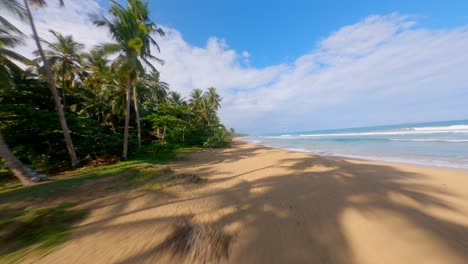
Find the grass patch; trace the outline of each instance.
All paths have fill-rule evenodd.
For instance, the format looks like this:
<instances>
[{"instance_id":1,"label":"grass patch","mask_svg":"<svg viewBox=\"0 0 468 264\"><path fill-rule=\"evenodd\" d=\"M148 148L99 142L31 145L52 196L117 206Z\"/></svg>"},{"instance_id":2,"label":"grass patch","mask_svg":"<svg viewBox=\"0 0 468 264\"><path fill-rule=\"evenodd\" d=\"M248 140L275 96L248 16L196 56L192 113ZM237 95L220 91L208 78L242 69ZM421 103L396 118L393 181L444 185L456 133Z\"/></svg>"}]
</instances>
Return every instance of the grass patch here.
<instances>
[{"instance_id":1,"label":"grass patch","mask_svg":"<svg viewBox=\"0 0 468 264\"><path fill-rule=\"evenodd\" d=\"M71 209L72 204L63 204L58 206L38 207L28 208L14 217L0 222L0 258L0 262L13 262L17 260L29 250L36 248L38 253L45 254L52 248L66 241L74 224L78 221L83 220L88 211L83 210Z\"/></svg>"},{"instance_id":2,"label":"grass patch","mask_svg":"<svg viewBox=\"0 0 468 264\"><path fill-rule=\"evenodd\" d=\"M95 199L121 191L125 191L138 188L156 190L164 188L177 178L169 166L163 164L169 161L176 159L178 154L195 151L199 148L189 148L157 151L153 149L145 148L131 160L100 166L87 166L76 170L64 172L49 177L50 180L36 185L23 187L14 179L6 179L0 182L0 263L16 262L24 256L32 253L45 254L50 251L56 246L66 241L76 222L86 217L87 211L72 209L72 204Z\"/></svg>"},{"instance_id":3,"label":"grass patch","mask_svg":"<svg viewBox=\"0 0 468 264\"><path fill-rule=\"evenodd\" d=\"M177 151L154 152L154 151L143 150L138 156L131 160L118 162L114 164L100 166L98 167L93 166L85 167L72 171L63 173L49 177L49 181L36 185L24 187L15 181L9 184L4 183L5 188L0 188L0 204L4 204L7 201L34 201L41 200L45 198L67 192L78 187L86 182L98 179L105 177L112 176L124 173L132 173L136 175L148 173L140 168L148 163L153 164L162 164L175 159L177 155Z\"/></svg>"}]
</instances>

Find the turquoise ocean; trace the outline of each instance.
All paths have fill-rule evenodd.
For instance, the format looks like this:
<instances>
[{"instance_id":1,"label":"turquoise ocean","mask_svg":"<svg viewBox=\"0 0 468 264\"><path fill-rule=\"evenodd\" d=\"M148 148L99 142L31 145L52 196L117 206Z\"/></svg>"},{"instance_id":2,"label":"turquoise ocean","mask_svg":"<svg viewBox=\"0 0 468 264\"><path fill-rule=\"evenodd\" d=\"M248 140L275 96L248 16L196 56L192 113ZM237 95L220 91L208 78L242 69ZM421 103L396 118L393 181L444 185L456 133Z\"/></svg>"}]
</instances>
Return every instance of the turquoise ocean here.
<instances>
[{"instance_id":1,"label":"turquoise ocean","mask_svg":"<svg viewBox=\"0 0 468 264\"><path fill-rule=\"evenodd\" d=\"M322 155L395 162L464 169L468 169L468 120L451 121L409 124L341 129L299 132L284 134L273 134L257 136L251 136L244 138L249 142L266 146L296 151L307 152Z\"/></svg>"}]
</instances>

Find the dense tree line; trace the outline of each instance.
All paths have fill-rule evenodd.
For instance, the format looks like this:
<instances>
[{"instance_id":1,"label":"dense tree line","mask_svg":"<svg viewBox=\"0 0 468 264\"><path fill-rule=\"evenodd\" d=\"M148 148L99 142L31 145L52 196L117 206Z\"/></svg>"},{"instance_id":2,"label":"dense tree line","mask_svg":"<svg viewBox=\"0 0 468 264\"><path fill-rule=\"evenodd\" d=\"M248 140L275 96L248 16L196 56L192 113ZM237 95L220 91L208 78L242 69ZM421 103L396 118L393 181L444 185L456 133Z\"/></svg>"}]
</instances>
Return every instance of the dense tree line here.
<instances>
[{"instance_id":1,"label":"dense tree line","mask_svg":"<svg viewBox=\"0 0 468 264\"><path fill-rule=\"evenodd\" d=\"M28 23L31 27L37 48L36 58L27 58L16 52L15 48L22 44L26 37L13 23L0 16L0 155L3 159L3 166L7 167L25 184L40 180L41 176L23 164L27 164L38 172L47 172L77 166L102 156L121 156L124 160L142 147L167 148L182 146L226 147L231 143L231 133L221 124L217 113L223 101L215 88L209 88L205 91L194 89L187 100L179 93L170 89L168 84L160 81L158 70L153 63L163 64L162 60L152 54L152 49L160 52L156 37L164 37L164 31L149 19L149 4L140 0L128 0L126 7L114 1L107 15L95 14L90 17L96 26L106 28L113 37L113 42L94 47L87 47L71 36L50 29L55 40L48 42L40 38L35 27L31 6L46 7L45 0L26 0L22 1L0 0L0 7Z\"/></svg>"}]
</instances>

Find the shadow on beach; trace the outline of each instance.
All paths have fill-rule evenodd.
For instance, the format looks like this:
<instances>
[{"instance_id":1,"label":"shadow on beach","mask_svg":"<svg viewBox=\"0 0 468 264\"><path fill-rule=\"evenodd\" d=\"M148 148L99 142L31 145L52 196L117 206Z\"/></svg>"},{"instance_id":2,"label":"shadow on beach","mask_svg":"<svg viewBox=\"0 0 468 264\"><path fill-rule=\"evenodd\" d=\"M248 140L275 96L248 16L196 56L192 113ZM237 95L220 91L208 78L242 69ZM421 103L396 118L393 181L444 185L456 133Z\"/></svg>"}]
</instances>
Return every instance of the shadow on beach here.
<instances>
[{"instance_id":1,"label":"shadow on beach","mask_svg":"<svg viewBox=\"0 0 468 264\"><path fill-rule=\"evenodd\" d=\"M120 199L116 202L96 202L95 206L109 207L105 214L98 219L82 225L74 239L78 239L104 232L126 232L130 244L132 234L146 232L150 235L167 234L174 222L184 219L199 221L226 230L235 230L228 259L220 260L229 263L335 263L340 264L359 263L352 240L347 228L349 215L358 215L361 220L355 225L379 222L383 225L389 221L401 222L418 230L397 229L397 224L388 226L389 240L394 241L396 236L403 239L416 231L436 242L444 245L442 251L453 260L468 262L468 224L449 220L432 213L427 208L454 214L466 214L447 200L460 198L446 188L422 183L427 175L402 171L392 166L368 164L359 164L341 159L313 156L304 157L305 154L287 154L283 151L248 145L241 145L230 150L215 150L189 154L188 161L175 163L175 167L208 176L208 182L190 189L199 191L178 194L150 193L136 206L130 206L132 199ZM148 241L151 245L118 259L116 263L138 263L155 261L166 262L183 259L183 256L168 256L161 246L163 242ZM243 167L242 161L274 155L277 159L269 165L260 162ZM372 234L373 227L363 225L359 230L364 237L374 239L380 234ZM116 219L132 216L134 220L115 223ZM387 248L380 248L381 252L373 252L374 255L388 255ZM230 170L216 168L219 163L235 168ZM172 211L164 215L160 213L163 207L170 207ZM413 255L406 259L401 259L400 263L411 263ZM146 213L144 219L138 219L137 214ZM215 206L205 206L208 201ZM412 241L405 241L406 245L411 245ZM434 252L436 261L439 256ZM428 261L433 256L426 256Z\"/></svg>"}]
</instances>

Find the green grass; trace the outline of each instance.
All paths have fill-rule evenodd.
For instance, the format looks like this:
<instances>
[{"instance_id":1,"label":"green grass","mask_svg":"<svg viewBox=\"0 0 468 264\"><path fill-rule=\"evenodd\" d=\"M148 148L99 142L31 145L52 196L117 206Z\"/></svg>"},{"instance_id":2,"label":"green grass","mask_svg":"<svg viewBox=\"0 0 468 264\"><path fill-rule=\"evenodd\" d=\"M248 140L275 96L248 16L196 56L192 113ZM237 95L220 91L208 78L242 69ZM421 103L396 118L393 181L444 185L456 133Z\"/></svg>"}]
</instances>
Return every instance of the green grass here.
<instances>
[{"instance_id":1,"label":"green grass","mask_svg":"<svg viewBox=\"0 0 468 264\"><path fill-rule=\"evenodd\" d=\"M86 167L56 175L49 176L50 181L31 186L23 187L13 179L1 180L0 186L0 262L15 262L32 251L36 253L43 254L51 250L56 246L66 241L76 222L84 218L87 214L87 210L75 210L71 204L55 204L50 202L57 198L63 198L66 202L74 196L79 196L89 199L98 198L115 192L139 188L145 190L158 190L164 188L169 181L175 176L169 166L163 165L169 161L181 159L176 155L196 151L200 148L186 148L156 152L146 148L141 151L131 160L95 167ZM99 181L108 177L115 177L122 176L109 181ZM84 187L80 189L82 185L87 183L94 184L91 188ZM88 195L88 191L95 192ZM101 188L95 191L95 187Z\"/></svg>"},{"instance_id":2,"label":"green grass","mask_svg":"<svg viewBox=\"0 0 468 264\"><path fill-rule=\"evenodd\" d=\"M38 253L44 254L54 247L66 241L70 234L74 223L84 218L87 214L87 210L81 210L71 209L72 204L62 204L57 206L35 207L27 208L14 217L0 222L0 262L16 262L33 246L37 249Z\"/></svg>"},{"instance_id":3,"label":"green grass","mask_svg":"<svg viewBox=\"0 0 468 264\"><path fill-rule=\"evenodd\" d=\"M84 167L71 172L48 177L51 181L32 186L24 187L13 179L0 185L0 207L4 204L4 200L25 201L33 201L40 200L51 195L57 195L78 187L83 183L105 177L116 175L126 172L135 174L146 173L140 169L147 164L163 164L176 159L178 154L183 153L192 152L200 148L182 148L177 150L161 152L154 152L144 149L133 159L128 161L123 161L113 164L96 167Z\"/></svg>"}]
</instances>

